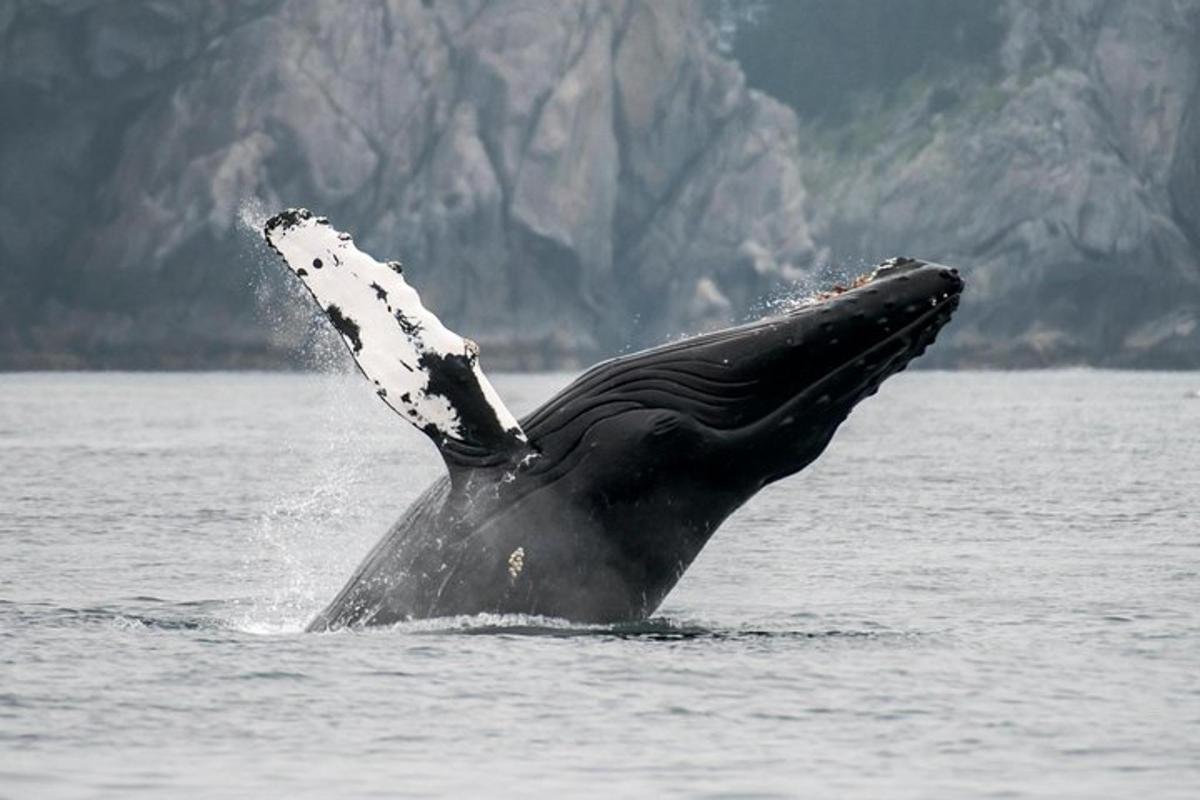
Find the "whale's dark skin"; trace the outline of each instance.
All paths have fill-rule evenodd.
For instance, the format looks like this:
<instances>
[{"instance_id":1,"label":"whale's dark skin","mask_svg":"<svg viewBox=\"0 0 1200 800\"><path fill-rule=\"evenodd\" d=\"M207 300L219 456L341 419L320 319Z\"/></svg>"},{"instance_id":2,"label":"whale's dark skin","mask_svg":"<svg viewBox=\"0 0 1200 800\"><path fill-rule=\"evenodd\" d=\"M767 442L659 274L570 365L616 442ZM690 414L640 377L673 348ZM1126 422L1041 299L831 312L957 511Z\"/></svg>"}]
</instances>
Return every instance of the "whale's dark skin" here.
<instances>
[{"instance_id":1,"label":"whale's dark skin","mask_svg":"<svg viewBox=\"0 0 1200 800\"><path fill-rule=\"evenodd\" d=\"M548 615L589 623L637 620L652 614L721 523L760 489L805 467L821 453L854 406L926 349L957 306L963 284L954 269L897 258L881 267L869 282L782 315L610 360L595 366L519 423L528 441L504 451L499 462L441 447L450 472L422 495L371 552L338 596L309 626L313 631L482 612Z\"/></svg>"}]
</instances>

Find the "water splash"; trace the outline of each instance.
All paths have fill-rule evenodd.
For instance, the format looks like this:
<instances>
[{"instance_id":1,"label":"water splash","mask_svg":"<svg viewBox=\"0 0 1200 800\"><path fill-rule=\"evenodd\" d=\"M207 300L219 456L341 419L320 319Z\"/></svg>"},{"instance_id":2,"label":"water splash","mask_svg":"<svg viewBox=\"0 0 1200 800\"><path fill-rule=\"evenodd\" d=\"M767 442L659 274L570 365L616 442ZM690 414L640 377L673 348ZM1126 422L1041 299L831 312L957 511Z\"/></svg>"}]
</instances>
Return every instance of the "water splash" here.
<instances>
[{"instance_id":1,"label":"water splash","mask_svg":"<svg viewBox=\"0 0 1200 800\"><path fill-rule=\"evenodd\" d=\"M860 258L839 266L829 264L820 265L808 273L787 285L777 288L752 305L742 321L749 322L768 316L780 315L818 302L822 294L834 286L850 286L860 276L872 271L877 265L865 259Z\"/></svg>"},{"instance_id":2,"label":"water splash","mask_svg":"<svg viewBox=\"0 0 1200 800\"><path fill-rule=\"evenodd\" d=\"M245 198L239 203L237 213L237 221L239 226L243 231L252 233L257 237L265 226L269 214L263 201L257 197Z\"/></svg>"},{"instance_id":3,"label":"water splash","mask_svg":"<svg viewBox=\"0 0 1200 800\"><path fill-rule=\"evenodd\" d=\"M257 633L287 633L301 630L334 594L354 565L346 544L346 531L354 529L361 517L359 488L369 474L369 434L361 423L377 410L367 405L374 401L351 374L354 366L340 339L315 307L300 282L293 279L260 235L269 215L259 198L250 198L239 204L238 221L259 266L253 286L258 316L281 349L292 354L296 364L318 375L306 412L312 416L304 436L278 442L280 462L301 470L288 478L293 489L285 490L265 509L248 535L249 545L242 567L245 582L262 587L252 597L232 602L229 623L240 630Z\"/></svg>"},{"instance_id":4,"label":"water splash","mask_svg":"<svg viewBox=\"0 0 1200 800\"><path fill-rule=\"evenodd\" d=\"M346 545L359 534L379 535L365 514L362 499L371 470L370 431L362 429L363 405L374 398L365 397L358 380L348 376L332 376L317 380L310 411L315 423L311 436L280 442L280 463L304 466L289 482L296 488L282 492L263 512L248 535L250 546L242 564L248 582L263 587L252 598L240 601L231 621L238 629L256 633L286 633L300 631L334 595L365 551Z\"/></svg>"},{"instance_id":5,"label":"water splash","mask_svg":"<svg viewBox=\"0 0 1200 800\"><path fill-rule=\"evenodd\" d=\"M324 373L337 374L353 371L353 363L345 352L342 342L313 303L302 283L294 278L267 244L262 233L270 212L259 198L245 198L238 206L237 229L251 263L249 290L254 295L256 316L267 330L273 347L291 356L293 365Z\"/></svg>"}]
</instances>

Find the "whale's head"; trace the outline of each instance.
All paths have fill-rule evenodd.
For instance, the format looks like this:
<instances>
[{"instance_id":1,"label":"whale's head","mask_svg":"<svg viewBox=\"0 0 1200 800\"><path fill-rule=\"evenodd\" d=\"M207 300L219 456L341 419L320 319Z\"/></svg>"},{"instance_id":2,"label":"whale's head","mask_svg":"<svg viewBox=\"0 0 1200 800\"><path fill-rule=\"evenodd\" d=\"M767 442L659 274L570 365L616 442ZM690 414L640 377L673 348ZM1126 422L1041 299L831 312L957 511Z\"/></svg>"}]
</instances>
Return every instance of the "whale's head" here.
<instances>
[{"instance_id":1,"label":"whale's head","mask_svg":"<svg viewBox=\"0 0 1200 800\"><path fill-rule=\"evenodd\" d=\"M591 369L522 422L532 444L547 455L533 468L553 480L570 479L573 470L587 474L572 491L587 492L618 505L625 496L641 502L679 503L681 515L689 503L716 504L730 512L763 486L801 469L819 455L852 408L926 349L957 307L963 284L955 269L909 259L892 259L848 286L825 292L780 315L611 360ZM713 519L711 506L696 518Z\"/></svg>"}]
</instances>

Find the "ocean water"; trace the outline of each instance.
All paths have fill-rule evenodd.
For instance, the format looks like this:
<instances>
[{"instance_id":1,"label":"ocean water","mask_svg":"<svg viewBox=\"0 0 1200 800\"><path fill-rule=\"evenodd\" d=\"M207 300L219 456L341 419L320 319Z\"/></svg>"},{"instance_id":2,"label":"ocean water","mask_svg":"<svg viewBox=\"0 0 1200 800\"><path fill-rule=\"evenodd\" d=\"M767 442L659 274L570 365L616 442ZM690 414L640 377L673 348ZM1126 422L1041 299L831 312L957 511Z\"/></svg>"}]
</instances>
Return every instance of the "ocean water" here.
<instances>
[{"instance_id":1,"label":"ocean water","mask_svg":"<svg viewBox=\"0 0 1200 800\"><path fill-rule=\"evenodd\" d=\"M653 620L636 626L590 627L543 619L474 617L320 635L300 632L396 516L442 468L432 447L378 403L357 376L265 374L0 374L0 795L5 798L527 796L1010 798L1197 797L1200 786L1200 375L1068 371L1036 373L905 373L857 408L816 465L762 492L721 529ZM569 376L499 376L498 387L516 410L529 410Z\"/></svg>"}]
</instances>

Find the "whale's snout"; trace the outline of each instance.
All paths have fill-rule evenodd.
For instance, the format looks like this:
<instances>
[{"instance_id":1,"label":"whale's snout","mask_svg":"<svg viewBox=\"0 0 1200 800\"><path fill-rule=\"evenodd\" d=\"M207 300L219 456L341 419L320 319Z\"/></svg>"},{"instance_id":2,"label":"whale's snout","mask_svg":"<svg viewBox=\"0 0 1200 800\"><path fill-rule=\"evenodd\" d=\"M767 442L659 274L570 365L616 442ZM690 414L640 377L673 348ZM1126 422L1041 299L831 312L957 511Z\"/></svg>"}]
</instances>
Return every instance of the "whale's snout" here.
<instances>
[{"instance_id":1,"label":"whale's snout","mask_svg":"<svg viewBox=\"0 0 1200 800\"><path fill-rule=\"evenodd\" d=\"M842 421L859 401L875 393L882 382L923 353L955 312L965 285L956 268L907 258L895 258L851 283L815 295L785 314L693 341L689 351L694 364L719 364L719 379L727 389L722 396L721 413L714 423L708 421L707 407L697 405L692 417L721 430L721 437L733 451L754 453L753 462L762 467L757 482L766 483L801 469L820 453Z\"/></svg>"},{"instance_id":2,"label":"whale's snout","mask_svg":"<svg viewBox=\"0 0 1200 800\"><path fill-rule=\"evenodd\" d=\"M802 402L815 396L821 405L848 408L875 391L883 381L923 353L956 310L965 285L956 268L907 258L895 258L881 264L875 271L856 280L849 289L818 297L815 304L792 313L784 324L795 329L803 351L793 364L797 374L798 399Z\"/></svg>"},{"instance_id":3,"label":"whale's snout","mask_svg":"<svg viewBox=\"0 0 1200 800\"><path fill-rule=\"evenodd\" d=\"M856 280L849 289L838 287L819 295L784 318L780 324L794 331L791 339L803 347L803 360L793 365L813 384L837 379L838 374L870 367L883 361L901 358L907 363L928 345L956 308L965 285L956 268L910 259L897 258L885 262L873 272Z\"/></svg>"}]
</instances>

